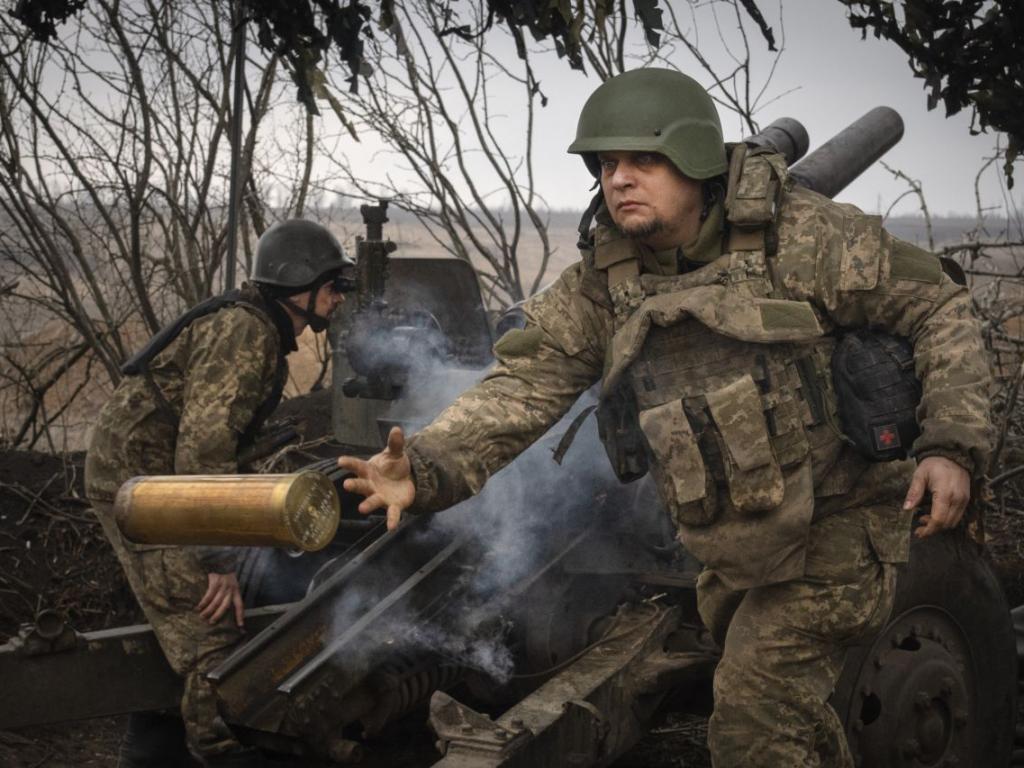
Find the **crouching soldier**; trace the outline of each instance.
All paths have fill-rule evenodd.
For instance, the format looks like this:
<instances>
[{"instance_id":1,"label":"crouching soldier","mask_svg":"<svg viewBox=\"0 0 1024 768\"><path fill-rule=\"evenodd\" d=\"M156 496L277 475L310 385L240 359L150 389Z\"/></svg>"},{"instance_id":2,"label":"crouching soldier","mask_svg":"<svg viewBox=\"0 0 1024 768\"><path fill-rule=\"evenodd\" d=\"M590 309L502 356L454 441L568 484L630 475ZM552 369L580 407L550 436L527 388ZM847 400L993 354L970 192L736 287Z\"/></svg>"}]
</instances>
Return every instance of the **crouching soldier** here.
<instances>
[{"instance_id":1,"label":"crouching soldier","mask_svg":"<svg viewBox=\"0 0 1024 768\"><path fill-rule=\"evenodd\" d=\"M121 484L134 476L150 475L238 473L239 455L278 404L288 375L287 354L297 349L296 338L307 326L319 333L327 328L331 313L344 301L344 292L353 288L353 264L333 235L319 223L290 219L267 230L259 240L250 284L199 304L158 334L121 369L126 374L96 419L86 459L86 493L172 668L185 680L181 711L186 739L182 739L182 720L153 713L133 714L120 752L120 767L180 766L188 757L184 743L205 766L249 766L259 764L259 755L241 745L218 714L214 694L205 677L243 636L243 602L233 549L132 544L121 535L113 517L112 502Z\"/></svg>"}]
</instances>

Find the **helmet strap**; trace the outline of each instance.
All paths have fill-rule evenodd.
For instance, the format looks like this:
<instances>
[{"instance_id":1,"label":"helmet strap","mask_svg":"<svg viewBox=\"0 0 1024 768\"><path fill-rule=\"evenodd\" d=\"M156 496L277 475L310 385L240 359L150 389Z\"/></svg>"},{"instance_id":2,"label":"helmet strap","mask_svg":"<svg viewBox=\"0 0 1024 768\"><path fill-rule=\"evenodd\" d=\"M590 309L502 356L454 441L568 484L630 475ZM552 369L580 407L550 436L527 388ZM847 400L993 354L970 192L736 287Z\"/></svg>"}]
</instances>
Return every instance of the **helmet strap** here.
<instances>
[{"instance_id":1,"label":"helmet strap","mask_svg":"<svg viewBox=\"0 0 1024 768\"><path fill-rule=\"evenodd\" d=\"M701 184L703 203L700 218L702 223L706 220L712 208L719 199L725 197L724 190L721 177L715 177L706 180Z\"/></svg>"},{"instance_id":2,"label":"helmet strap","mask_svg":"<svg viewBox=\"0 0 1024 768\"><path fill-rule=\"evenodd\" d=\"M582 248L587 248L590 246L589 235L592 222L595 215L603 201L603 190L599 189L584 212L581 218L578 229L579 237L577 247Z\"/></svg>"},{"instance_id":3,"label":"helmet strap","mask_svg":"<svg viewBox=\"0 0 1024 768\"><path fill-rule=\"evenodd\" d=\"M279 297L279 301L305 320L314 333L319 333L327 329L329 325L329 319L319 315L315 311L316 299L320 289L326 281L318 281L310 287L308 300L304 308L294 301L291 296Z\"/></svg>"}]
</instances>

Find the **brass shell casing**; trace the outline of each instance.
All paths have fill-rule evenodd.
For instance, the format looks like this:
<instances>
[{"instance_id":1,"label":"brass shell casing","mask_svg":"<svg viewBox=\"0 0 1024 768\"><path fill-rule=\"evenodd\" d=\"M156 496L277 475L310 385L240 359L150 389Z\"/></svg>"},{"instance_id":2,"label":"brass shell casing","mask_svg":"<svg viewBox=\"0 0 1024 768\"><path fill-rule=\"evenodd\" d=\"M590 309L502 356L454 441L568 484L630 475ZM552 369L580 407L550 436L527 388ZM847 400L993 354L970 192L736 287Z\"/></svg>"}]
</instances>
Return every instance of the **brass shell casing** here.
<instances>
[{"instance_id":1,"label":"brass shell casing","mask_svg":"<svg viewBox=\"0 0 1024 768\"><path fill-rule=\"evenodd\" d=\"M236 475L144 476L133 478L122 485L117 494L114 506L116 521L123 535L134 543L162 545L219 545L295 547L307 551L316 551L326 546L334 538L340 515L339 497L333 483L323 474L314 470L284 475Z\"/></svg>"}]
</instances>

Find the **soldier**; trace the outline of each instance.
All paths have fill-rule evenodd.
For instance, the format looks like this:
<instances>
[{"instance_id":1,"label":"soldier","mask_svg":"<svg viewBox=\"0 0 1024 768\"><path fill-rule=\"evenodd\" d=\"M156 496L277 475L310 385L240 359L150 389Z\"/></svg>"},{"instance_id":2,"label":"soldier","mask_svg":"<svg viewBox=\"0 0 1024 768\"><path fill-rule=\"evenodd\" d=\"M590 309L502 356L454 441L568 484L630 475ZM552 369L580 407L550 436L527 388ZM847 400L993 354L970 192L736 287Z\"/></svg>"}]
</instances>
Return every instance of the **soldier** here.
<instances>
[{"instance_id":1,"label":"soldier","mask_svg":"<svg viewBox=\"0 0 1024 768\"><path fill-rule=\"evenodd\" d=\"M708 734L716 767L853 766L841 724L828 702L849 645L883 627L893 605L896 564L907 561L912 513L928 491L933 497L917 535L926 536L959 524L969 498L971 478L984 470L992 439L987 400L988 366L968 293L944 275L937 258L886 233L879 219L791 184L782 158L744 146L724 146L718 115L708 94L694 80L674 71L644 68L611 78L585 103L572 147L601 185L593 209L596 226L582 241L582 259L526 304L527 327L504 334L495 347L496 364L487 376L408 442L394 429L385 450L367 462L343 456L338 465L356 472L345 488L366 495L359 511L386 508L391 527L405 510L430 513L477 493L488 478L550 427L592 382L601 380L605 433L619 476L634 477L649 465L664 504L676 522L682 542L705 566L698 583L699 612L724 651L714 679L715 708ZM871 463L842 437L831 373L832 352L843 330L869 327L909 339L922 389L913 462Z\"/></svg>"},{"instance_id":2,"label":"soldier","mask_svg":"<svg viewBox=\"0 0 1024 768\"><path fill-rule=\"evenodd\" d=\"M243 604L234 549L136 545L121 537L110 507L120 485L133 476L149 475L238 473L239 455L278 404L288 373L286 354L297 349L296 338L307 326L318 332L326 329L330 315L353 286L352 262L327 228L309 221L289 220L268 229L259 240L251 281L239 290L201 303L158 334L122 370L127 374L100 413L92 433L86 464L86 490L104 530L174 671L185 679L181 711L189 748L206 766L258 765L259 755L242 747L218 714L213 692L204 675L221 661L243 634ZM119 757L119 766L177 766L187 759L180 721L153 713L132 715Z\"/></svg>"}]
</instances>

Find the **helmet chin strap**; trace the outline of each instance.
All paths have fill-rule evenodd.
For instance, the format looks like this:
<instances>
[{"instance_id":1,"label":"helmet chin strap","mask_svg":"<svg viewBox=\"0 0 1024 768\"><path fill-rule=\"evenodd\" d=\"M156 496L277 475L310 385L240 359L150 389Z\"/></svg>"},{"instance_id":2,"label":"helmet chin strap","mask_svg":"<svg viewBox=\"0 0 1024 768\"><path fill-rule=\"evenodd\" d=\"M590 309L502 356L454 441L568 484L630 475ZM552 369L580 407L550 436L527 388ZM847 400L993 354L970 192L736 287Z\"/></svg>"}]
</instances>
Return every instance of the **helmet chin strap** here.
<instances>
[{"instance_id":1,"label":"helmet chin strap","mask_svg":"<svg viewBox=\"0 0 1024 768\"><path fill-rule=\"evenodd\" d=\"M589 233L592 221L603 200L603 191L600 187L583 214L578 227L579 239L577 245L581 248L586 248L590 246L589 241Z\"/></svg>"},{"instance_id":2,"label":"helmet chin strap","mask_svg":"<svg viewBox=\"0 0 1024 768\"><path fill-rule=\"evenodd\" d=\"M305 308L294 302L290 296L282 297L277 299L305 320L308 326L312 329L314 333L319 333L327 329L329 325L329 319L315 313L315 307L316 297L319 291L319 285L309 291L309 297Z\"/></svg>"}]
</instances>

